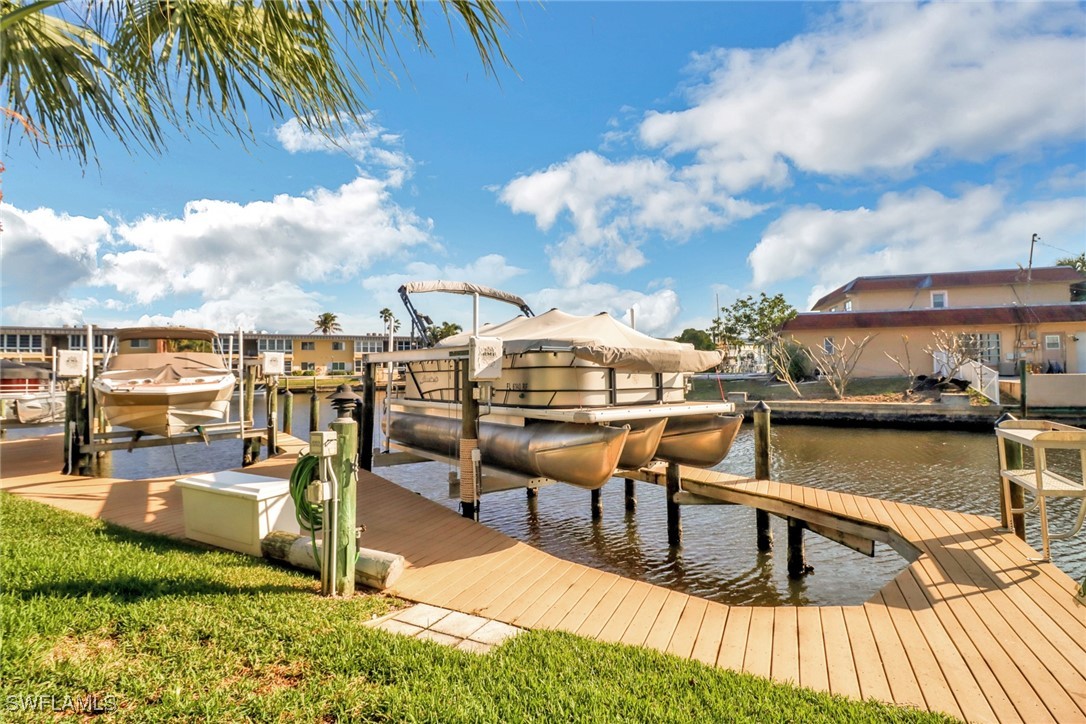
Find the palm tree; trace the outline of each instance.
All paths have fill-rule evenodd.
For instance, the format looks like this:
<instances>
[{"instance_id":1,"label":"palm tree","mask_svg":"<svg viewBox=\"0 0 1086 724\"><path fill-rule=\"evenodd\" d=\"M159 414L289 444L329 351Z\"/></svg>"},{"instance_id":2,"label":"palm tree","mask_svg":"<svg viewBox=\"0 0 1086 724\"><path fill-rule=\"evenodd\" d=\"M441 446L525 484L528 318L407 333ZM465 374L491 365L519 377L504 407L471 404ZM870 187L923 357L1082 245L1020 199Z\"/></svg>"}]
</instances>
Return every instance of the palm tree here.
<instances>
[{"instance_id":1,"label":"palm tree","mask_svg":"<svg viewBox=\"0 0 1086 724\"><path fill-rule=\"evenodd\" d=\"M435 343L441 340L459 333L463 330L460 324L446 322L442 322L441 325L428 326L427 333L432 343Z\"/></svg>"},{"instance_id":2,"label":"palm tree","mask_svg":"<svg viewBox=\"0 0 1086 724\"><path fill-rule=\"evenodd\" d=\"M315 321L315 326L313 332L319 332L326 335L333 333L337 333L342 331L341 325L338 323L336 314L329 312L324 312Z\"/></svg>"},{"instance_id":3,"label":"palm tree","mask_svg":"<svg viewBox=\"0 0 1086 724\"><path fill-rule=\"evenodd\" d=\"M0 111L23 130L36 151L42 146L74 156L83 167L93 155L98 132L117 138L125 147L157 152L164 150L167 129L226 132L245 143L259 138L249 119L249 105L256 98L277 121L294 115L306 129L332 136L349 124L365 125L366 73L381 70L394 76L388 59L401 57L396 37L402 32L410 46L429 53L424 5L414 0L312 2L308 0L225 0L103 0L93 3L63 3L59 0L0 1L0 84L9 88ZM449 0L438 5L450 27L461 26L471 38L487 73L494 72L495 61L509 64L498 38L508 27L494 0Z\"/></svg>"}]
</instances>

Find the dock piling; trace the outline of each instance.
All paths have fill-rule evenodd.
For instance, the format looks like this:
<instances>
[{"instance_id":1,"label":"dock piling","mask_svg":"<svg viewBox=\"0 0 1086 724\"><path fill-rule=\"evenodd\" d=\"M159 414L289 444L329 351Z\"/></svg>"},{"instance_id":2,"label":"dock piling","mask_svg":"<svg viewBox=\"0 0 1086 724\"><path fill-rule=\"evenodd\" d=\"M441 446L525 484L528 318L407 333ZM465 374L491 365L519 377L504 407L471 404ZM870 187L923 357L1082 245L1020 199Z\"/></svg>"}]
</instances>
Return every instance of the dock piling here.
<instances>
[{"instance_id":1,"label":"dock piling","mask_svg":"<svg viewBox=\"0 0 1086 724\"><path fill-rule=\"evenodd\" d=\"M771 441L770 436L770 424L771 410L764 400L758 402L754 410L755 478L759 480L770 480ZM772 549L773 539L768 512L756 508L757 549L761 552L767 552Z\"/></svg>"},{"instance_id":2,"label":"dock piling","mask_svg":"<svg viewBox=\"0 0 1086 724\"><path fill-rule=\"evenodd\" d=\"M265 377L266 391L267 442L267 453L269 458L278 453L278 409L278 378L274 376Z\"/></svg>"},{"instance_id":3,"label":"dock piling","mask_svg":"<svg viewBox=\"0 0 1086 724\"><path fill-rule=\"evenodd\" d=\"M789 578L799 578L812 571L812 567L807 564L805 556L805 548L803 538L804 525L803 521L788 517L788 554L787 565Z\"/></svg>"},{"instance_id":4,"label":"dock piling","mask_svg":"<svg viewBox=\"0 0 1086 724\"><path fill-rule=\"evenodd\" d=\"M591 516L593 521L598 521L602 519L603 508L602 501L602 489L599 488L591 490Z\"/></svg>"},{"instance_id":5,"label":"dock piling","mask_svg":"<svg viewBox=\"0 0 1086 724\"><path fill-rule=\"evenodd\" d=\"M682 532L680 507L673 497L681 490L680 483L680 467L677 463L668 462L666 472L667 533L669 547L681 547Z\"/></svg>"},{"instance_id":6,"label":"dock piling","mask_svg":"<svg viewBox=\"0 0 1086 724\"><path fill-rule=\"evenodd\" d=\"M284 392L283 407L282 430L286 435L293 435L293 393L289 390L289 380L287 386Z\"/></svg>"},{"instance_id":7,"label":"dock piling","mask_svg":"<svg viewBox=\"0 0 1086 724\"><path fill-rule=\"evenodd\" d=\"M309 431L310 433L318 431L319 427L320 406L320 402L317 391L316 384L316 378L314 378L314 385L310 400L310 412Z\"/></svg>"},{"instance_id":8,"label":"dock piling","mask_svg":"<svg viewBox=\"0 0 1086 724\"><path fill-rule=\"evenodd\" d=\"M342 596L353 596L355 589L355 560L357 556L357 542L356 509L357 491L355 467L357 453L358 435L355 421L349 416L350 412L343 412L330 426L337 436L337 452L332 462L339 487L338 496L336 532L336 548L335 593Z\"/></svg>"},{"instance_id":9,"label":"dock piling","mask_svg":"<svg viewBox=\"0 0 1086 724\"><path fill-rule=\"evenodd\" d=\"M625 503L625 509L631 512L636 510L637 503L635 485L635 481L630 478L625 478L624 483L625 489L624 493Z\"/></svg>"},{"instance_id":10,"label":"dock piling","mask_svg":"<svg viewBox=\"0 0 1086 724\"><path fill-rule=\"evenodd\" d=\"M478 479L480 456L478 445L478 403L474 394L476 385L470 378L470 372L467 360L463 360L458 363L461 370L461 391L462 423L459 456L460 472L460 494L462 515L479 521Z\"/></svg>"},{"instance_id":11,"label":"dock piling","mask_svg":"<svg viewBox=\"0 0 1086 724\"><path fill-rule=\"evenodd\" d=\"M1012 513L1011 520L1007 520L1004 487L1002 478L997 478L999 487L999 502L1001 525L1003 529L1012 530L1017 537L1024 541L1026 540L1025 529L1025 512ZM1006 458L1005 465L1006 469L1021 469L1025 467L1024 462L1023 446L1011 440L1002 441L997 438L996 443L998 447L1003 442L1003 448ZM1025 507L1025 489L1019 485L1010 485L1010 507L1022 511ZM996 420L995 424L997 428L1004 421L1017 419L1012 415L1006 413Z\"/></svg>"}]
</instances>

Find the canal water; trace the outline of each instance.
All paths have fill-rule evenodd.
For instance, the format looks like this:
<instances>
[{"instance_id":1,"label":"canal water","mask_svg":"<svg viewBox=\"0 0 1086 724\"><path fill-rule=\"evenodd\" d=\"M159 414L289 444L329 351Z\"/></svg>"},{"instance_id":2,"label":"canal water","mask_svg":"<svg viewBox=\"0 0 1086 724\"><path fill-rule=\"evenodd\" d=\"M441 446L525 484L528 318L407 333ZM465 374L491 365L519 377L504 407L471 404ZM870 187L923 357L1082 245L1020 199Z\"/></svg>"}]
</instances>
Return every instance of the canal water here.
<instances>
[{"instance_id":1,"label":"canal water","mask_svg":"<svg viewBox=\"0 0 1086 724\"><path fill-rule=\"evenodd\" d=\"M808 562L815 570L797 582L786 577L785 523L771 516L777 550L767 555L756 551L754 510L738 506L688 506L682 507L683 547L675 551L667 546L664 488L637 482L637 511L625 511L623 481L615 478L603 488L603 520L592 521L589 491L566 485L545 486L533 500L521 489L488 494L481 499L481 522L561 558L728 604L767 605L847 605L865 602L907 565L889 548L878 543L873 559L810 532L805 533ZM992 433L901 430L777 425L772 428L772 476L776 480L909 503L998 517L998 485L995 437ZM112 453L102 460L101 475L138 478L230 468L240 465L241 445L237 440ZM460 501L447 495L450 466L439 462L380 468L376 473L454 510ZM1086 531L1074 539L1052 542L1053 562L1077 580L1086 574ZM753 475L753 434L746 424L719 470L740 475ZM1068 529L1077 513L1077 502L1049 499L1050 531ZM308 395L295 397L295 435L305 438L308 430ZM1078 467L1077 455L1050 455L1050 467L1073 473ZM1037 514L1027 515L1027 539L1040 550ZM326 403L321 410L322 427L336 417ZM43 432L39 429L9 431L9 438ZM361 500L361 523L366 519L364 496Z\"/></svg>"}]
</instances>

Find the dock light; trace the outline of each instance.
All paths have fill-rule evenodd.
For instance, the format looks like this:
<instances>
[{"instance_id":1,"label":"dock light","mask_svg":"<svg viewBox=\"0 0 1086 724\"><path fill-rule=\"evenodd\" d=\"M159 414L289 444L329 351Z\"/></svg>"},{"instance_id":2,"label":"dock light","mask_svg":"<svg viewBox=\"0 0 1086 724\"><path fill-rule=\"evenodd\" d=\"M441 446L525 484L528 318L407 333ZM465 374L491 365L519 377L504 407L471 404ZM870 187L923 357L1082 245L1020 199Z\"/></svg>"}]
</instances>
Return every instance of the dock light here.
<instances>
[{"instance_id":1,"label":"dock light","mask_svg":"<svg viewBox=\"0 0 1086 724\"><path fill-rule=\"evenodd\" d=\"M362 402L362 398L354 392L348 384L344 383L339 385L334 393L326 398L331 401L332 406L340 417L350 417L356 405Z\"/></svg>"}]
</instances>

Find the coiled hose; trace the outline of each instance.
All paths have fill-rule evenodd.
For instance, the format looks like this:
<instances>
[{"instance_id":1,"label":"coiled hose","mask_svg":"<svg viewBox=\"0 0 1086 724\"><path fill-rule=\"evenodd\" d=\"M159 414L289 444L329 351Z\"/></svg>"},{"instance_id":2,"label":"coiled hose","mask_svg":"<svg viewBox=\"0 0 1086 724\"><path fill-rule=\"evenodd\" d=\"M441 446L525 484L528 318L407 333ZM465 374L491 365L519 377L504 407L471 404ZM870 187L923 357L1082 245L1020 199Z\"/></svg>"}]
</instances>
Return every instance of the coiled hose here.
<instances>
[{"instance_id":1,"label":"coiled hose","mask_svg":"<svg viewBox=\"0 0 1086 724\"><path fill-rule=\"evenodd\" d=\"M312 481L319 479L320 457L313 455L307 454L300 457L292 471L289 480L289 490L295 506L296 518L302 531L309 530L311 537L313 554L319 569L321 565L321 556L317 556L317 548L316 531L322 528L324 509L322 504L312 504L307 498L306 491Z\"/></svg>"}]
</instances>

